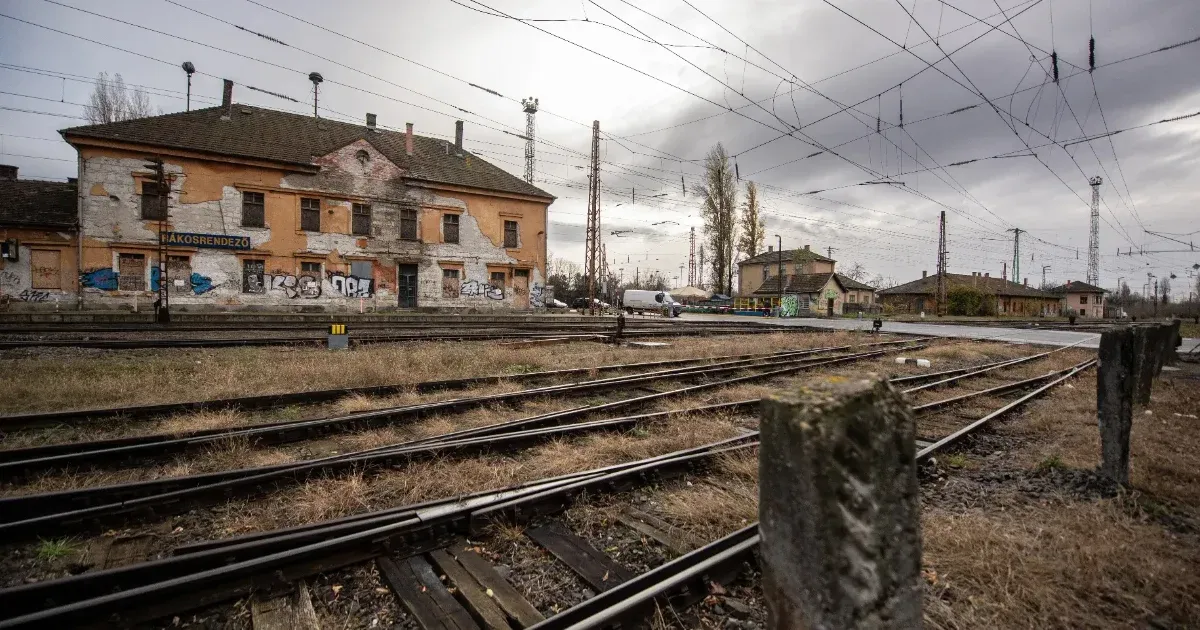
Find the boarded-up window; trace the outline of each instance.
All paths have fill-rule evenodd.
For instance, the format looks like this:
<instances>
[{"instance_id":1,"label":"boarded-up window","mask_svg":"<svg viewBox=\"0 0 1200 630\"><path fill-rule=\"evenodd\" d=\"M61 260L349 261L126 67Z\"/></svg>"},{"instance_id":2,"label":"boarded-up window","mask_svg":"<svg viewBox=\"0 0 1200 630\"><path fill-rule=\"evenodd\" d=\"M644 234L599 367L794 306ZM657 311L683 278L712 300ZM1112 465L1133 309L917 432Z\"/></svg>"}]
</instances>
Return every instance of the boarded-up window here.
<instances>
[{"instance_id":1,"label":"boarded-up window","mask_svg":"<svg viewBox=\"0 0 1200 630\"><path fill-rule=\"evenodd\" d=\"M459 216L456 214L445 214L443 217L443 232L444 242L449 243L459 243Z\"/></svg>"},{"instance_id":2,"label":"boarded-up window","mask_svg":"<svg viewBox=\"0 0 1200 630\"><path fill-rule=\"evenodd\" d=\"M59 250L35 250L31 250L31 289L61 289L61 258Z\"/></svg>"},{"instance_id":3,"label":"boarded-up window","mask_svg":"<svg viewBox=\"0 0 1200 630\"><path fill-rule=\"evenodd\" d=\"M443 269L442 294L444 298L456 298L460 297L460 271L457 269Z\"/></svg>"},{"instance_id":4,"label":"boarded-up window","mask_svg":"<svg viewBox=\"0 0 1200 630\"><path fill-rule=\"evenodd\" d=\"M352 209L352 235L358 235L369 236L371 233L371 206L364 204L353 204Z\"/></svg>"},{"instance_id":5,"label":"boarded-up window","mask_svg":"<svg viewBox=\"0 0 1200 630\"><path fill-rule=\"evenodd\" d=\"M266 292L266 288L264 280L265 268L265 260L243 260L243 292L248 293L261 294Z\"/></svg>"},{"instance_id":6,"label":"boarded-up window","mask_svg":"<svg viewBox=\"0 0 1200 630\"><path fill-rule=\"evenodd\" d=\"M242 211L242 226L249 227L265 227L265 197L264 193L246 191L242 193L243 198Z\"/></svg>"},{"instance_id":7,"label":"boarded-up window","mask_svg":"<svg viewBox=\"0 0 1200 630\"><path fill-rule=\"evenodd\" d=\"M142 183L141 204L141 218L145 220L161 220L166 218L166 197L161 194L160 188L156 182L146 181Z\"/></svg>"},{"instance_id":8,"label":"boarded-up window","mask_svg":"<svg viewBox=\"0 0 1200 630\"><path fill-rule=\"evenodd\" d=\"M402 209L400 212L400 238L407 240L418 240L418 211L410 209Z\"/></svg>"},{"instance_id":9,"label":"boarded-up window","mask_svg":"<svg viewBox=\"0 0 1200 630\"><path fill-rule=\"evenodd\" d=\"M147 291L145 255L140 254L127 254L121 253L119 257L118 280L118 289L122 291Z\"/></svg>"},{"instance_id":10,"label":"boarded-up window","mask_svg":"<svg viewBox=\"0 0 1200 630\"><path fill-rule=\"evenodd\" d=\"M168 278L171 286L171 290L182 289L189 287L191 273L190 258L187 256L169 255L168 258L168 266L167 270Z\"/></svg>"},{"instance_id":11,"label":"boarded-up window","mask_svg":"<svg viewBox=\"0 0 1200 630\"><path fill-rule=\"evenodd\" d=\"M321 208L321 204L320 199L314 198L301 198L301 230L306 231L319 232L321 228L321 216L320 212Z\"/></svg>"},{"instance_id":12,"label":"boarded-up window","mask_svg":"<svg viewBox=\"0 0 1200 630\"><path fill-rule=\"evenodd\" d=\"M506 273L502 271L495 271L490 273L490 283L493 287L502 288L506 286Z\"/></svg>"},{"instance_id":13,"label":"boarded-up window","mask_svg":"<svg viewBox=\"0 0 1200 630\"><path fill-rule=\"evenodd\" d=\"M516 248L520 247L519 242L519 227L518 222L505 220L504 223L504 248Z\"/></svg>"}]
</instances>

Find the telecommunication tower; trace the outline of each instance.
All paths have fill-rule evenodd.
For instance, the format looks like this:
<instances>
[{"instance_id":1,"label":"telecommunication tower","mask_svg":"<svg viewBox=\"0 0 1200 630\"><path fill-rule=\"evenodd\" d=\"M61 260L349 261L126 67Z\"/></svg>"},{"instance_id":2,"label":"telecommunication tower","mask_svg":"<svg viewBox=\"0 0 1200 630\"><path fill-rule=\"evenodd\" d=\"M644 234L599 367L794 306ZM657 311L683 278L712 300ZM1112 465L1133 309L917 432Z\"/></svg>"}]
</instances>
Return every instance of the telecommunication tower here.
<instances>
[{"instance_id":1,"label":"telecommunication tower","mask_svg":"<svg viewBox=\"0 0 1200 630\"><path fill-rule=\"evenodd\" d=\"M524 177L527 182L532 184L534 180L535 164L535 116L538 109L538 98L530 97L522 100L523 110L526 115L526 130L525 137L526 141L525 152L525 170Z\"/></svg>"},{"instance_id":2,"label":"telecommunication tower","mask_svg":"<svg viewBox=\"0 0 1200 630\"><path fill-rule=\"evenodd\" d=\"M695 229L693 226L690 231L690 249L688 267L688 286L697 286L696 269L696 240Z\"/></svg>"},{"instance_id":3,"label":"telecommunication tower","mask_svg":"<svg viewBox=\"0 0 1200 630\"><path fill-rule=\"evenodd\" d=\"M1099 286L1099 208L1100 194L1099 189L1103 179L1099 176L1095 176L1089 180L1092 190L1092 197L1090 219L1090 228L1087 275L1086 282L1094 286Z\"/></svg>"}]
</instances>

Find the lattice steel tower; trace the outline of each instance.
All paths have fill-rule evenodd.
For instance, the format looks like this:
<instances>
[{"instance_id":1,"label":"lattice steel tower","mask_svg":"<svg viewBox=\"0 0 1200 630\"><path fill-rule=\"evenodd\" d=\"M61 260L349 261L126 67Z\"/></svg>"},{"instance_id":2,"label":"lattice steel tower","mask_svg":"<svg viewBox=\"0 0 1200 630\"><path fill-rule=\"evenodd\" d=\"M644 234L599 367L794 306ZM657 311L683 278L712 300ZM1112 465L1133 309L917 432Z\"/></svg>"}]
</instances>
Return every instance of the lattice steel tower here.
<instances>
[{"instance_id":1,"label":"lattice steel tower","mask_svg":"<svg viewBox=\"0 0 1200 630\"><path fill-rule=\"evenodd\" d=\"M1094 286L1099 286L1099 207L1100 195L1099 188L1103 179L1099 176L1095 176L1089 180L1092 190L1092 194L1087 276L1086 282Z\"/></svg>"},{"instance_id":2,"label":"lattice steel tower","mask_svg":"<svg viewBox=\"0 0 1200 630\"><path fill-rule=\"evenodd\" d=\"M696 240L695 229L693 226L690 230L690 251L688 265L688 286L697 286L696 269Z\"/></svg>"},{"instance_id":3,"label":"lattice steel tower","mask_svg":"<svg viewBox=\"0 0 1200 630\"><path fill-rule=\"evenodd\" d=\"M527 182L532 184L534 180L535 164L535 115L538 109L538 99L531 97L522 100L523 110L526 115L526 132L525 137L526 141L525 152L525 170L524 177Z\"/></svg>"},{"instance_id":4,"label":"lattice steel tower","mask_svg":"<svg viewBox=\"0 0 1200 630\"><path fill-rule=\"evenodd\" d=\"M600 245L600 218L599 145L600 125L597 119L593 124L593 131L591 151L591 163L589 171L589 193L585 251L585 270L588 280L589 312L594 315L596 311L595 306L595 299L597 275L601 268L602 262L597 259L601 256Z\"/></svg>"}]
</instances>

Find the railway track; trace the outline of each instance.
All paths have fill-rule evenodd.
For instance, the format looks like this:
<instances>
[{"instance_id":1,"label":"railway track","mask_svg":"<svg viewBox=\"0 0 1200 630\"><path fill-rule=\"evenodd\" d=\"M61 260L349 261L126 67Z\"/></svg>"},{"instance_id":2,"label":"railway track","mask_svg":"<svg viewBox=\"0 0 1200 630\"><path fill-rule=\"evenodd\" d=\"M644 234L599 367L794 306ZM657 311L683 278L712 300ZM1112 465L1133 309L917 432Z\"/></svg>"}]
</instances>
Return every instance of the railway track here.
<instances>
[{"instance_id":1,"label":"railway track","mask_svg":"<svg viewBox=\"0 0 1200 630\"><path fill-rule=\"evenodd\" d=\"M117 626L174 614L263 589L282 580L288 582L376 558L385 575L447 560L442 550L463 536L477 536L490 522L531 523L560 512L582 496L625 491L646 483L664 483L677 476L703 474L717 456L754 451L757 434L751 434L649 459L572 474L490 492L482 492L289 528L179 546L171 557L44 582L0 590L1 628L57 627L102 619ZM514 627L553 628L600 628L643 620L656 604L683 606L707 595L710 582L727 583L739 574L745 562L753 563L758 542L757 527L752 525L642 574L614 585L593 598L548 619ZM1067 368L995 387L950 397L917 407L918 415L942 409L973 398L1029 391L958 432L934 442L919 442L918 459L926 458L1043 394L1096 363L1091 359ZM987 369L987 364L953 374L940 373L895 379L911 389L926 381L938 381ZM433 443L453 444L465 441L452 435L438 437ZM393 590L406 588L404 580L387 580ZM755 400L724 404L753 406ZM570 567L584 573L587 567ZM471 602L457 604L471 609Z\"/></svg>"}]
</instances>

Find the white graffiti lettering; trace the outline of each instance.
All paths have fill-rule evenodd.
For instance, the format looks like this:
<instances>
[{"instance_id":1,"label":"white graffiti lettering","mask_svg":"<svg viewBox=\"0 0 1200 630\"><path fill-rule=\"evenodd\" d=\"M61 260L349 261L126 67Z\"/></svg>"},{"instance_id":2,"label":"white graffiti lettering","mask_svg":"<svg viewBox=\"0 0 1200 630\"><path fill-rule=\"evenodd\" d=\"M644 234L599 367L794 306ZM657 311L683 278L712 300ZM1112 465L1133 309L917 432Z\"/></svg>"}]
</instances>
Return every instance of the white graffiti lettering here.
<instances>
[{"instance_id":1,"label":"white graffiti lettering","mask_svg":"<svg viewBox=\"0 0 1200 630\"><path fill-rule=\"evenodd\" d=\"M467 297L485 297L492 300L503 300L505 296L504 288L486 283L482 283L476 280L469 280L462 283L460 287L460 295Z\"/></svg>"},{"instance_id":2,"label":"white graffiti lettering","mask_svg":"<svg viewBox=\"0 0 1200 630\"><path fill-rule=\"evenodd\" d=\"M363 278L350 275L345 275L338 273L330 273L330 282L335 291L346 297L370 297L372 294L372 288L373 280L368 278Z\"/></svg>"},{"instance_id":3,"label":"white graffiti lettering","mask_svg":"<svg viewBox=\"0 0 1200 630\"><path fill-rule=\"evenodd\" d=\"M303 298L308 299L314 299L320 297L322 292L321 283L318 279L310 275L297 276L284 273L274 274L250 274L246 276L246 293L264 294L269 290L280 291L289 299Z\"/></svg>"}]
</instances>

